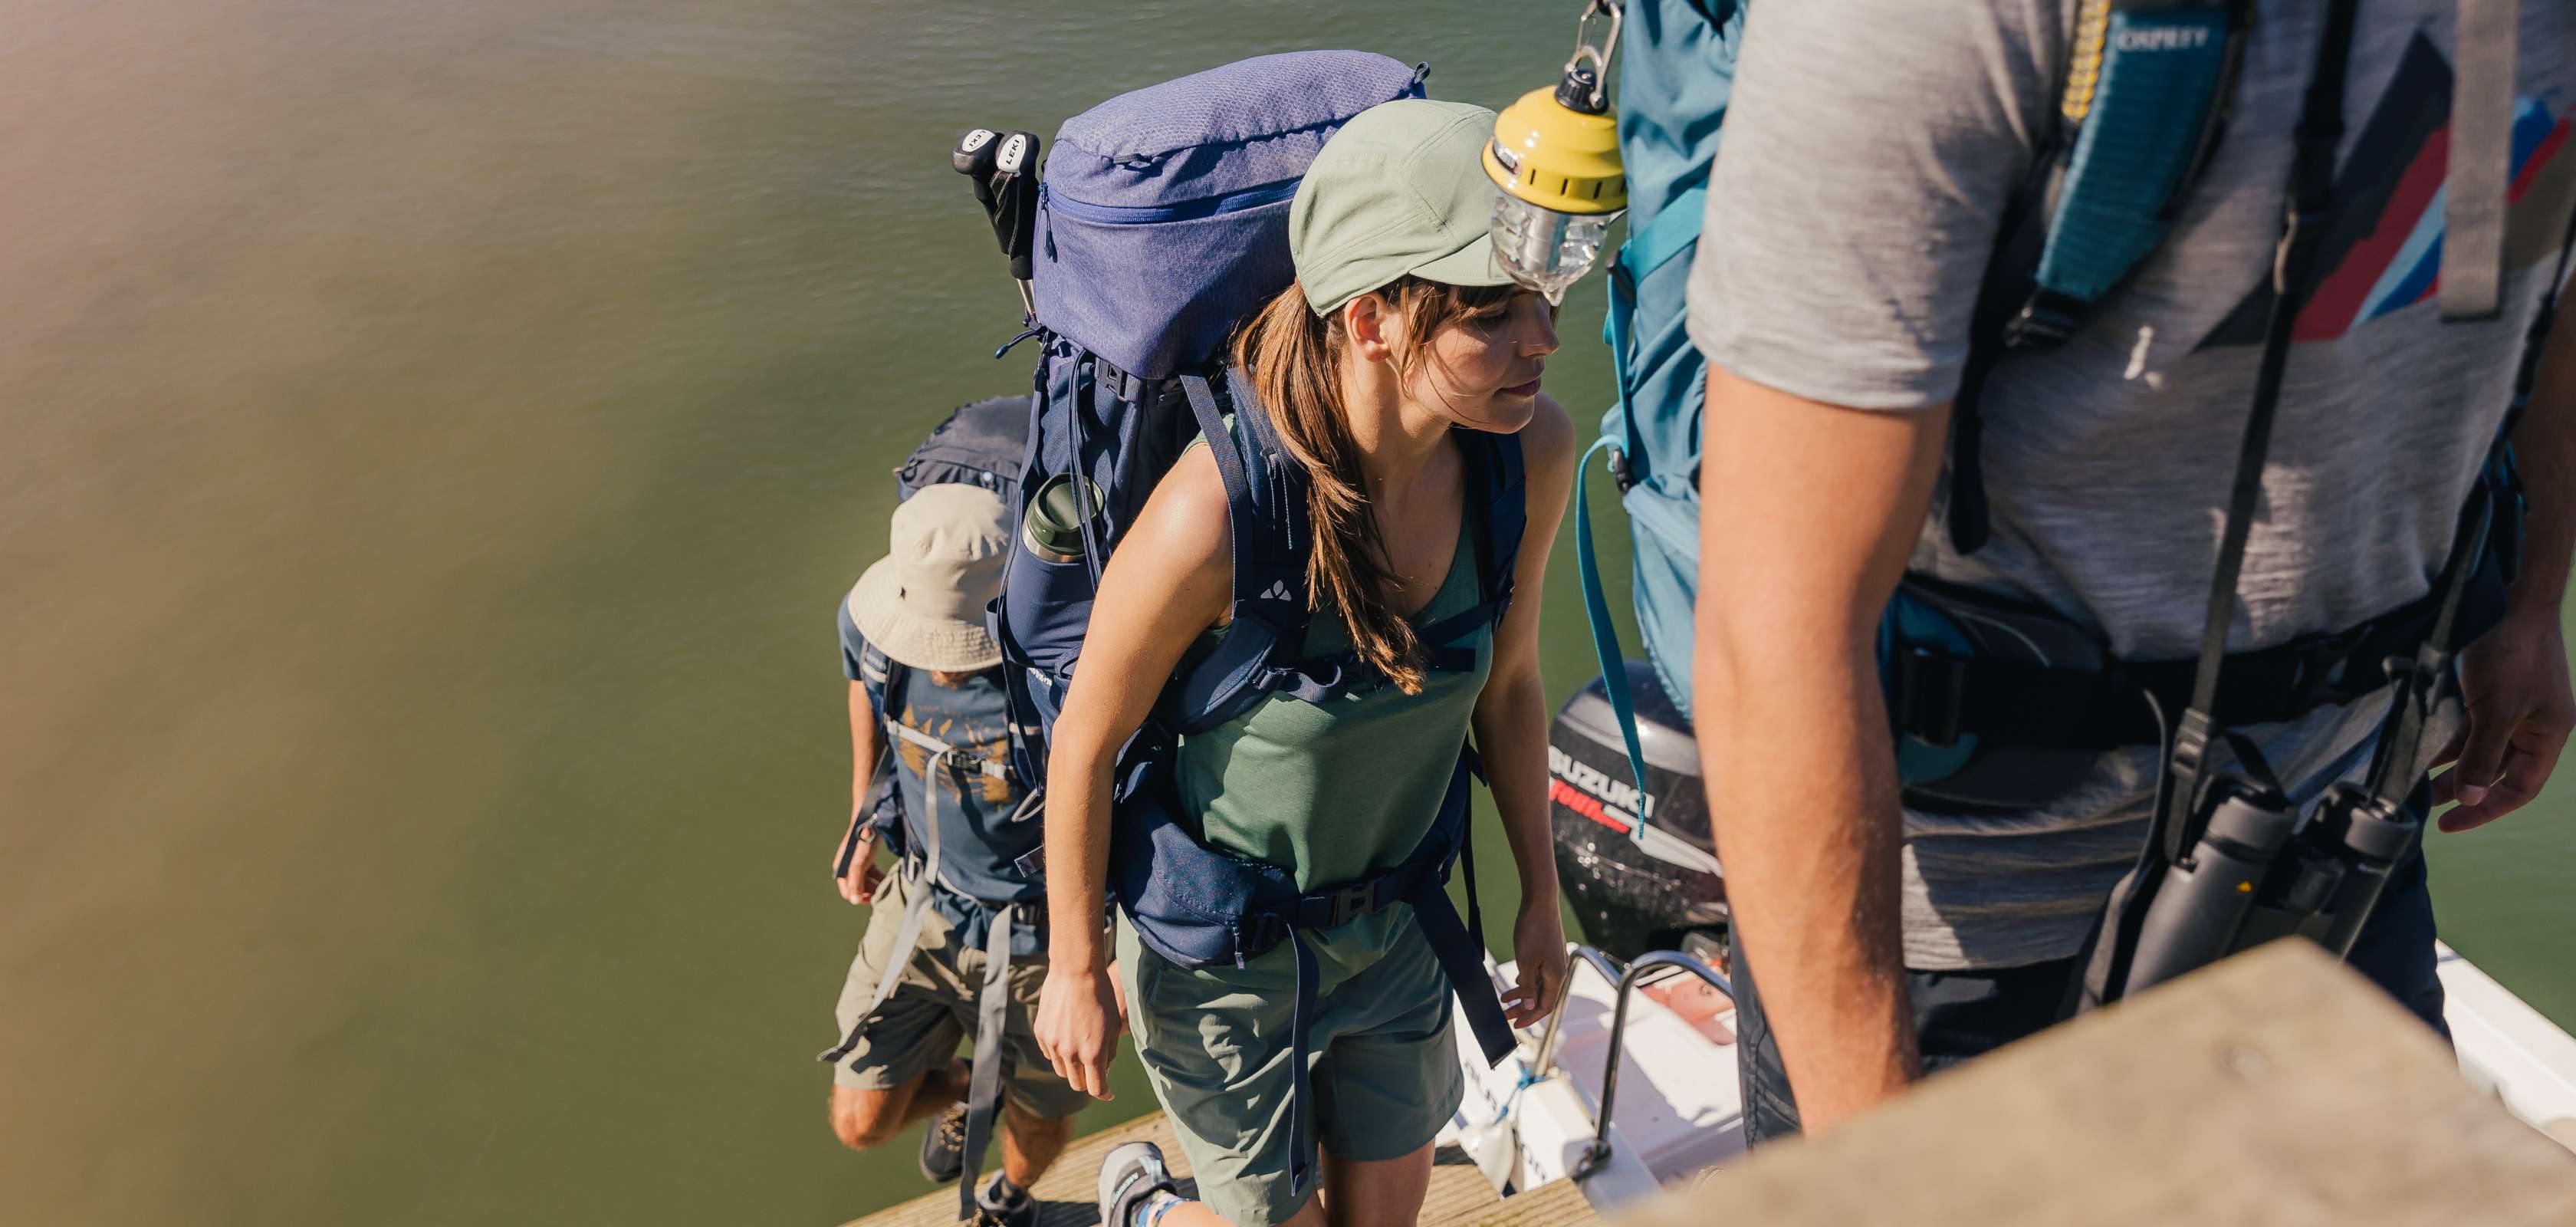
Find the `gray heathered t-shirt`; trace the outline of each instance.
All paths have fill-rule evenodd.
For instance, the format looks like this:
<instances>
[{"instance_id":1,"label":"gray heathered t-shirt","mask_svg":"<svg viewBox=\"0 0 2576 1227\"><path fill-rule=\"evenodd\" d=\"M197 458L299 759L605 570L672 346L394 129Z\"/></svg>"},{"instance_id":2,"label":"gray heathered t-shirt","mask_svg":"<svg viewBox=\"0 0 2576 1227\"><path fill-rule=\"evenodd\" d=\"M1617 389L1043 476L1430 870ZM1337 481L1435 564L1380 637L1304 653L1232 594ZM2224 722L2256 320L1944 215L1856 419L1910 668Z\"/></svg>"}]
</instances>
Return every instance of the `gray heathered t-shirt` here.
<instances>
[{"instance_id":1,"label":"gray heathered t-shirt","mask_svg":"<svg viewBox=\"0 0 2576 1227\"><path fill-rule=\"evenodd\" d=\"M1869 410L1921 410L1952 398L1967 347L1968 319L2001 212L2048 122L2072 4L2064 1L1773 0L1753 5L1691 285L1689 331L1711 361L1741 376L1816 401ZM2435 299L2454 54L2451 0L2369 0L2353 44L2337 190L2343 213L2324 241L2323 286L2301 314L2228 645L2240 651L2357 623L2423 596L2448 547L2458 511L2501 418L2520 342L2576 196L2576 156L2565 148L2576 95L2576 17L2565 4L2523 4L2504 314L2494 322L2443 325ZM1994 534L1972 558L1949 550L1938 498L1912 566L1942 578L2039 601L2100 629L2127 659L2190 657L2195 651L2229 478L2249 401L2297 114L2318 40L2323 1L2262 0L2225 143L2167 243L2062 352L2005 362L1988 385L1983 456ZM1924 970L2016 965L2074 954L2106 891L2138 853L2156 768L2152 752L2107 754L2091 780L2044 811L1995 819L1908 812L1905 864L1906 961ZM2287 784L2307 797L2364 766L2383 702L2368 701L2251 732Z\"/></svg>"}]
</instances>

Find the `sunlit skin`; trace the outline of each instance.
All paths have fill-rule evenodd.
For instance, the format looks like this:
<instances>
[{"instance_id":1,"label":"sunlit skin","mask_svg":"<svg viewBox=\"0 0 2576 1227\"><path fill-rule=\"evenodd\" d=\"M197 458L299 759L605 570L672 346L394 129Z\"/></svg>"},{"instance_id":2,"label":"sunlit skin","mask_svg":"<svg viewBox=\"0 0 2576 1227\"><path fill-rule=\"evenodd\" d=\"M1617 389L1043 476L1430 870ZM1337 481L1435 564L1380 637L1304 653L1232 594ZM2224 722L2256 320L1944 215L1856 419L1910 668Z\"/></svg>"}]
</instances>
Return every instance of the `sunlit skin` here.
<instances>
[{"instance_id":1,"label":"sunlit skin","mask_svg":"<svg viewBox=\"0 0 2576 1227\"><path fill-rule=\"evenodd\" d=\"M886 1145L911 1124L939 1115L964 1101L970 1068L961 1059L942 1069L929 1071L900 1086L886 1090L834 1086L828 1115L835 1137L852 1150L865 1151ZM1048 1119L1027 1111L1005 1097L1001 1105L1002 1173L1020 1188L1029 1188L1054 1163L1072 1137L1074 1117Z\"/></svg>"},{"instance_id":2,"label":"sunlit skin","mask_svg":"<svg viewBox=\"0 0 2576 1227\"><path fill-rule=\"evenodd\" d=\"M1428 605L1444 578L1464 512L1466 473L1451 431L1458 427L1521 434L1526 463L1528 527L1516 566L1522 592L1536 590L1571 485L1575 450L1571 420L1541 389L1545 360L1557 347L1553 309L1537 294L1519 294L1432 332L1427 357L1409 377L1402 372L1403 317L1386 300L1369 293L1336 311L1347 336L1339 377L1370 505L1388 555L1391 608L1408 614ZM1078 671L1052 738L1046 823L1051 914L1094 915L1102 907L1111 776L1117 749L1139 725L1188 644L1227 617L1231 578L1226 499L1216 465L1203 449L1188 453L1164 479L1105 570ZM1546 808L1546 712L1537 654L1540 601L1515 600L1495 636L1492 673L1473 710L1472 725L1524 891L1512 933L1520 980L1503 996L1507 1015L1517 1026L1538 1021L1564 993L1566 957ZM1107 1069L1115 1053L1117 1007L1099 933L1056 931L1036 1027L1041 1046L1072 1085L1108 1099ZM1370 1163L1323 1155L1323 1189L1289 1221L1299 1226L1371 1227L1413 1222L1427 1188L1432 1148ZM1163 1227L1213 1227L1226 1221L1196 1202L1168 1213Z\"/></svg>"}]
</instances>

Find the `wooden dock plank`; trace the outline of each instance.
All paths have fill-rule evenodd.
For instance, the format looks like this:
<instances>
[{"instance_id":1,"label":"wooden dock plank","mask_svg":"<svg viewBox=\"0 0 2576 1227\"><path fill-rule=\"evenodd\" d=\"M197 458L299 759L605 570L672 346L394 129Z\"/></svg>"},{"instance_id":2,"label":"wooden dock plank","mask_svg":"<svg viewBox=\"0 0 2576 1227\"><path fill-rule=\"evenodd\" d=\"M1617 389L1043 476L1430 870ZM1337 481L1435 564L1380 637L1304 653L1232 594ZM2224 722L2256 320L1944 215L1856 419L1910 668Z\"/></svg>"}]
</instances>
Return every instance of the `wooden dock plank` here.
<instances>
[{"instance_id":1,"label":"wooden dock plank","mask_svg":"<svg viewBox=\"0 0 2576 1227\"><path fill-rule=\"evenodd\" d=\"M1476 1168L1460 1152L1446 1148L1437 1156L1431 1187L1420 1222L1428 1227L1566 1227L1597 1222L1578 1190L1563 1182L1505 1201L1497 1198ZM1167 1119L1159 1112L1077 1139L1034 1189L1042 1205L1041 1227L1096 1227L1096 1179L1101 1160L1109 1149L1131 1139L1149 1140L1159 1145L1187 1194L1193 1191L1187 1160L1173 1138ZM955 1223L956 1195L951 1187L855 1220L845 1227L948 1227Z\"/></svg>"},{"instance_id":2,"label":"wooden dock plank","mask_svg":"<svg viewBox=\"0 0 2576 1227\"><path fill-rule=\"evenodd\" d=\"M1948 1074L1820 1139L1778 1144L1619 1220L1637 1227L1701 1227L1715 1222L1817 1227L1905 1222L1910 1227L2160 1227L2167 1224L2332 1227L2359 1223L2535 1227L2576 1223L2576 1158L2461 1079L2453 1054L2393 1001L2305 941L2271 944Z\"/></svg>"}]
</instances>

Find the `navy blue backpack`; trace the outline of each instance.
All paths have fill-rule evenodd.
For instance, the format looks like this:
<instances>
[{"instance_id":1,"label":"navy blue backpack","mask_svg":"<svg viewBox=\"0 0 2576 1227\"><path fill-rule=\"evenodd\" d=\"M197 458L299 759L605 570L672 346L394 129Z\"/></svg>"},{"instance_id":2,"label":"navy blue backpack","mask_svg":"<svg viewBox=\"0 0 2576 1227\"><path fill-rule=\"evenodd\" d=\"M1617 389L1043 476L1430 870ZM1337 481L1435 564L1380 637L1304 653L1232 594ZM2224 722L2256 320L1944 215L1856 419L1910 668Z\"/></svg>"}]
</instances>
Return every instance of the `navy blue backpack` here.
<instances>
[{"instance_id":1,"label":"navy blue backpack","mask_svg":"<svg viewBox=\"0 0 2576 1227\"><path fill-rule=\"evenodd\" d=\"M970 484L996 493L1008 507L1017 501L1028 414L1028 399L1024 394L985 398L959 406L937 425L893 471L899 504L927 486L948 483ZM918 841L909 833L891 771L881 766L864 809L884 844L899 857L907 856ZM884 719L902 694L910 670L871 646L857 664L874 710ZM854 636L846 603L836 611L845 641ZM841 853L840 871L857 852L855 828ZM1031 791L1043 781L1014 772L1014 777Z\"/></svg>"},{"instance_id":2,"label":"navy blue backpack","mask_svg":"<svg viewBox=\"0 0 2576 1227\"><path fill-rule=\"evenodd\" d=\"M1289 286L1294 276L1286 235L1289 205L1307 165L1341 124L1369 106L1421 94L1422 72L1381 55L1341 51L1260 56L1120 96L1064 123L1049 152L1034 245L1035 332L1041 344L1018 509L1072 509L1080 542L1037 550L1026 533L1010 557L991 621L1004 652L1022 776L1043 780L1046 740L1076 668L1102 569L1158 482L1195 438L1205 437L1225 483L1233 542L1232 627L1213 651L1188 657L1121 758L1112 822L1109 893L1149 948L1183 966L1239 965L1288 941L1297 954L1293 1115L1301 1139L1313 1130L1304 1054L1319 985L1313 957L1296 932L1334 926L1401 902L1412 905L1489 1060L1508 1053L1512 1040L1484 965L1472 909L1464 922L1445 892L1450 868L1465 847L1472 752L1462 756L1432 834L1401 864L1362 881L1302 893L1289 872L1211 849L1174 795L1168 757L1178 738L1218 726L1275 694L1322 702L1383 681L1354 657L1306 656L1308 530L1304 479L1244 380L1224 366L1224 344L1241 319ZM1460 619L1501 620L1525 521L1520 443L1512 436L1465 435L1482 601ZM1425 628L1425 642L1447 642L1471 622ZM1313 1187L1302 1144L1291 1180ZM1435 652L1432 669L1473 667Z\"/></svg>"}]
</instances>

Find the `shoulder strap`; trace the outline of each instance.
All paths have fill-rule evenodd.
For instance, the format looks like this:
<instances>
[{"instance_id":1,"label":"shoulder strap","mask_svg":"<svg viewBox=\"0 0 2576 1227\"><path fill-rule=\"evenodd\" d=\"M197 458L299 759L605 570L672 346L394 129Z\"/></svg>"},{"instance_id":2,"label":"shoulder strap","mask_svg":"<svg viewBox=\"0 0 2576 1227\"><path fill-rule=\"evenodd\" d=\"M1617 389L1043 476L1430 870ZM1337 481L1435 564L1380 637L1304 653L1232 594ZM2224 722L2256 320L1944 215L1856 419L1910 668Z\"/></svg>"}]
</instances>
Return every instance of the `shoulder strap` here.
<instances>
[{"instance_id":1,"label":"shoulder strap","mask_svg":"<svg viewBox=\"0 0 2576 1227\"><path fill-rule=\"evenodd\" d=\"M2253 396L2240 448L2205 614L2191 702L2174 731L2166 768L2160 781L2157 817L2166 863L2177 861L2199 838L2194 819L2207 751L2217 729L2214 708L2241 568L2261 488L2262 476L2297 315L2316 285L2319 242L2332 209L2335 158L2343 131L2342 109L2348 59L2359 0L2330 0L2297 131L2296 151L2272 280L2273 293Z\"/></svg>"},{"instance_id":2,"label":"shoulder strap","mask_svg":"<svg viewBox=\"0 0 2576 1227\"><path fill-rule=\"evenodd\" d=\"M1309 530L1301 469L1287 459L1260 403L1238 373L1228 371L1222 394L1202 371L1178 376L1226 488L1231 539L1231 626L1214 651L1185 667L1165 690L1157 707L1160 720L1182 734L1203 731L1235 716L1266 692L1303 685L1312 688L1338 686L1339 677L1301 683L1291 665L1304 640L1309 619L1303 550ZM1224 420L1227 407L1233 409L1233 428Z\"/></svg>"},{"instance_id":3,"label":"shoulder strap","mask_svg":"<svg viewBox=\"0 0 2576 1227\"><path fill-rule=\"evenodd\" d=\"M2437 293L2444 322L2493 319L2501 305L2513 148L2519 0L2457 0L2455 22L2453 93L2447 128L2448 151L2443 190L2444 214Z\"/></svg>"},{"instance_id":4,"label":"shoulder strap","mask_svg":"<svg viewBox=\"0 0 2576 1227\"><path fill-rule=\"evenodd\" d=\"M1947 526L1955 549L1966 554L1982 546L1990 530L1981 470L1981 398L1992 367L2011 351L2051 351L2076 334L2162 243L2223 137L2253 18L2253 0L2077 0L2053 125L2023 183L2008 203L1973 319L1969 355L1953 405Z\"/></svg>"},{"instance_id":5,"label":"shoulder strap","mask_svg":"<svg viewBox=\"0 0 2576 1227\"><path fill-rule=\"evenodd\" d=\"M1477 541L1481 595L1493 622L1499 626L1512 599L1517 559L1527 527L1525 458L1520 436L1476 432L1483 445L1470 451L1477 454L1475 485L1479 516Z\"/></svg>"},{"instance_id":6,"label":"shoulder strap","mask_svg":"<svg viewBox=\"0 0 2576 1227\"><path fill-rule=\"evenodd\" d=\"M890 725L897 722L891 704L898 699L909 672L908 667L888 656L872 643L864 643L860 659L861 681L881 723Z\"/></svg>"},{"instance_id":7,"label":"shoulder strap","mask_svg":"<svg viewBox=\"0 0 2576 1227\"><path fill-rule=\"evenodd\" d=\"M1232 542L1232 614L1239 624L1247 617L1282 634L1293 630L1301 640L1306 614L1303 559L1307 522L1301 469L1285 460L1284 450L1261 405L1238 373L1227 371L1222 392L1202 372L1178 376L1226 489ZM1232 409L1232 429L1225 418Z\"/></svg>"}]
</instances>

